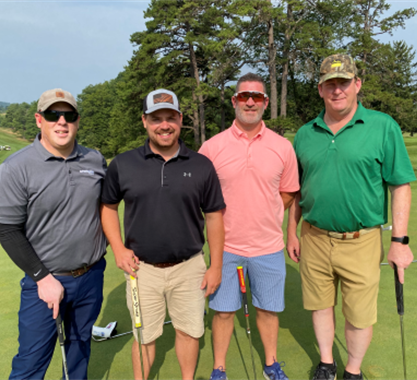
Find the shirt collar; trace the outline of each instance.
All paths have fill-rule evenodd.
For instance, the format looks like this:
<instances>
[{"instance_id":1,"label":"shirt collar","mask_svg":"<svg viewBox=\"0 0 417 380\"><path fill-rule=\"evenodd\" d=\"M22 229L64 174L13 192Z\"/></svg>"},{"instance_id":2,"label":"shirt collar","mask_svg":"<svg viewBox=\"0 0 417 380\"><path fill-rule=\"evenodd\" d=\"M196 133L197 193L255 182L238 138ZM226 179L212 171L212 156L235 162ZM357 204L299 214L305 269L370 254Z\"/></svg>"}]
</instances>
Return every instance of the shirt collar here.
<instances>
[{"instance_id":1,"label":"shirt collar","mask_svg":"<svg viewBox=\"0 0 417 380\"><path fill-rule=\"evenodd\" d=\"M236 138L239 138L243 137L247 139L247 134L236 126L236 120L234 120L232 125L230 128L233 134ZM265 134L266 127L264 122L262 120L262 125L260 130L253 138L253 139L260 138Z\"/></svg>"},{"instance_id":2,"label":"shirt collar","mask_svg":"<svg viewBox=\"0 0 417 380\"><path fill-rule=\"evenodd\" d=\"M358 106L356 111L353 117L352 118L342 129L353 126L358 123L362 123L362 124L366 122L367 115L366 114L366 109L362 106L361 102L358 101ZM325 109L323 109L319 115L314 120L314 125L315 125L324 129L329 130L330 130L326 123L325 124L324 119Z\"/></svg>"},{"instance_id":3,"label":"shirt collar","mask_svg":"<svg viewBox=\"0 0 417 380\"><path fill-rule=\"evenodd\" d=\"M172 158L178 157L187 158L189 157L189 150L181 139L178 139L179 145L179 150ZM161 156L158 154L154 153L151 149L149 145L149 139L148 137L144 145L145 153L145 157L157 156Z\"/></svg>"},{"instance_id":4,"label":"shirt collar","mask_svg":"<svg viewBox=\"0 0 417 380\"><path fill-rule=\"evenodd\" d=\"M82 155L82 153L76 140L75 141L73 150L69 156L65 159L63 157L57 156L54 155L47 150L42 144L40 140L41 138L41 133L38 133L33 143L34 147L39 155L46 161L50 159L67 160L72 159L74 158Z\"/></svg>"}]
</instances>

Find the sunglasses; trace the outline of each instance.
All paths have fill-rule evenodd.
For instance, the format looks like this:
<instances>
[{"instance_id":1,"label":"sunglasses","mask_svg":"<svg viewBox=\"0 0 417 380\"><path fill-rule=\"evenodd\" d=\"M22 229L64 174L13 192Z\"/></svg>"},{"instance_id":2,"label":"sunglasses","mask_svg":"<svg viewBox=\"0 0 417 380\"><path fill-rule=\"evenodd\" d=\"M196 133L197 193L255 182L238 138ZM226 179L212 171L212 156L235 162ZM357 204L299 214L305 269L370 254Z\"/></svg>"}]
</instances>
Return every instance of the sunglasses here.
<instances>
[{"instance_id":1,"label":"sunglasses","mask_svg":"<svg viewBox=\"0 0 417 380\"><path fill-rule=\"evenodd\" d=\"M39 112L45 119L46 121L51 122L57 122L61 116L64 116L66 122L71 123L76 122L79 116L78 112L74 111L66 111L46 110L48 111Z\"/></svg>"},{"instance_id":2,"label":"sunglasses","mask_svg":"<svg viewBox=\"0 0 417 380\"><path fill-rule=\"evenodd\" d=\"M234 94L234 95L238 101L242 101L246 102L251 98L252 98L254 102L262 102L269 97L265 94L261 92L253 91L242 91L240 92Z\"/></svg>"}]
</instances>

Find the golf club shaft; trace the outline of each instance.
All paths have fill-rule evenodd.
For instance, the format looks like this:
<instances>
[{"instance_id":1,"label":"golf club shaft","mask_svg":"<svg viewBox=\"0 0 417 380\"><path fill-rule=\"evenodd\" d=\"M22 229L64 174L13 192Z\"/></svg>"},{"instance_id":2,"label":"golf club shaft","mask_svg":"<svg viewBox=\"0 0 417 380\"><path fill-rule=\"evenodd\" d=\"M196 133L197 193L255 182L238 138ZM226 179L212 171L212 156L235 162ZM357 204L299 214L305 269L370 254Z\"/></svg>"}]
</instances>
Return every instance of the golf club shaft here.
<instances>
[{"instance_id":1,"label":"golf club shaft","mask_svg":"<svg viewBox=\"0 0 417 380\"><path fill-rule=\"evenodd\" d=\"M138 331L138 335L139 355L142 375L142 379L145 379L144 372L143 360L142 355L142 321L140 307L139 296L139 292L136 277L130 276L131 287L132 307L134 315L134 319L135 327Z\"/></svg>"},{"instance_id":2,"label":"golf club shaft","mask_svg":"<svg viewBox=\"0 0 417 380\"><path fill-rule=\"evenodd\" d=\"M253 350L251 337L251 333L249 319L249 312L247 298L245 282L244 274L243 269L242 267L237 267L238 276L242 297L244 308L244 312L246 321L247 331L250 347L250 351L251 355L252 363L254 374L254 379L257 380L255 364Z\"/></svg>"},{"instance_id":3,"label":"golf club shaft","mask_svg":"<svg viewBox=\"0 0 417 380\"><path fill-rule=\"evenodd\" d=\"M64 371L65 380L69 380L66 356L64 344L65 342L64 338L62 321L60 313L58 311L58 315L55 321L56 321L57 330L59 342L61 348L62 356L63 369Z\"/></svg>"},{"instance_id":4,"label":"golf club shaft","mask_svg":"<svg viewBox=\"0 0 417 380\"><path fill-rule=\"evenodd\" d=\"M394 264L395 286L397 309L400 319L401 336L402 346L403 366L404 376L404 380L406 380L406 361L405 349L404 326L403 322L404 308L403 286L404 285L400 283L398 275L398 269L396 264Z\"/></svg>"}]
</instances>

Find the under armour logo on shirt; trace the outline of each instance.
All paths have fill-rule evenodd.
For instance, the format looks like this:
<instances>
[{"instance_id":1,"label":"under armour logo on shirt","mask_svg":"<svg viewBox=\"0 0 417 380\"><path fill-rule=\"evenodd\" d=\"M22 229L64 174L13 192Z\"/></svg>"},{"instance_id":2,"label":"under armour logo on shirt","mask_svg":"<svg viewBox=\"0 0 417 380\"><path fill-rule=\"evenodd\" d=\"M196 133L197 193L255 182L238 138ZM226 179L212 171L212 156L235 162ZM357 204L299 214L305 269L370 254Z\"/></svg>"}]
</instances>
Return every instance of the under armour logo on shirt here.
<instances>
[{"instance_id":1,"label":"under armour logo on shirt","mask_svg":"<svg viewBox=\"0 0 417 380\"><path fill-rule=\"evenodd\" d=\"M191 177L192 173L191 175L191 172L187 173L188 172L184 172L183 175L184 177L188 177L186 176Z\"/></svg>"}]
</instances>

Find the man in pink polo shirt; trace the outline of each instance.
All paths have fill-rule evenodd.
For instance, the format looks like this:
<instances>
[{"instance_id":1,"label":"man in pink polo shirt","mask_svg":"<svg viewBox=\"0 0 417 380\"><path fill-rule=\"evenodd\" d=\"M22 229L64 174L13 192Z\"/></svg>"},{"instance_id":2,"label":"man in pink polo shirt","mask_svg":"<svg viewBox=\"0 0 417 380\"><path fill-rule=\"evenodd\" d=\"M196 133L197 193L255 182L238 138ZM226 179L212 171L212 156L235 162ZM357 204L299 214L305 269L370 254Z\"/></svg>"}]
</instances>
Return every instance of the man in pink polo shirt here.
<instances>
[{"instance_id":1,"label":"man in pink polo shirt","mask_svg":"<svg viewBox=\"0 0 417 380\"><path fill-rule=\"evenodd\" d=\"M209 157L215 166L221 185L227 207L224 212L225 234L225 251L223 257L222 284L210 298L209 307L216 311L213 320L214 367L210 380L226 380L226 356L234 326L234 314L242 306L236 266L242 266L250 281L252 300L257 312L256 321L264 348L266 361L263 374L266 379L288 379L276 358L279 323L277 312L284 311L284 286L286 274L282 225L285 209L289 207L299 189L297 162L294 151L290 142L267 128L262 120L262 116L269 102L264 81L260 76L250 73L239 78L232 101L236 116L235 120L231 127L203 144L199 152Z\"/></svg>"}]
</instances>

